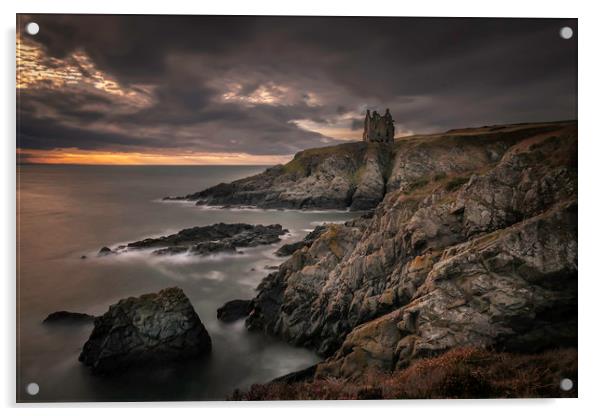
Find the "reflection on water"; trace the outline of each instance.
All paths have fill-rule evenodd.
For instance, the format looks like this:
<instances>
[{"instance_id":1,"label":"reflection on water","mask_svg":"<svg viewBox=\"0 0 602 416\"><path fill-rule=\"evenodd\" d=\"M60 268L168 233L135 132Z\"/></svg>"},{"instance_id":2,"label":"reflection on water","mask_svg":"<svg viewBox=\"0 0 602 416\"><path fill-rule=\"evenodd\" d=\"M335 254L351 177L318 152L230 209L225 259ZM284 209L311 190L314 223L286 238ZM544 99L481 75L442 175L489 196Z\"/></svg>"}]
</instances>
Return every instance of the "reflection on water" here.
<instances>
[{"instance_id":1,"label":"reflection on water","mask_svg":"<svg viewBox=\"0 0 602 416\"><path fill-rule=\"evenodd\" d=\"M175 232L187 227L207 225L219 222L242 222L256 224L280 223L291 232L282 242L296 241L321 222L344 221L354 215L346 212L307 212L247 209L226 210L197 207L190 203L159 202L162 196L186 194L216 184L260 172L264 167L186 167L20 166L17 195L19 204L18 223L18 397L20 401L172 400L200 400L223 399L236 388L243 388L309 366L319 359L314 353L245 330L243 321L227 325L216 320L216 309L228 300L252 297L258 284L267 273L264 267L279 264L282 260L272 255L279 245L248 248L238 255L222 254L203 258L183 255L165 257L150 256L148 252L130 252L116 256L95 257L99 248ZM122 298L156 291L169 286L179 286L185 291L212 337L214 349L208 358L130 371L126 374L108 377L94 376L76 360L82 347L93 325L67 326L40 324L45 316L57 310L68 310L98 315L104 313L109 305ZM32 398L25 393L25 387L30 381L40 384L40 393Z\"/></svg>"}]
</instances>

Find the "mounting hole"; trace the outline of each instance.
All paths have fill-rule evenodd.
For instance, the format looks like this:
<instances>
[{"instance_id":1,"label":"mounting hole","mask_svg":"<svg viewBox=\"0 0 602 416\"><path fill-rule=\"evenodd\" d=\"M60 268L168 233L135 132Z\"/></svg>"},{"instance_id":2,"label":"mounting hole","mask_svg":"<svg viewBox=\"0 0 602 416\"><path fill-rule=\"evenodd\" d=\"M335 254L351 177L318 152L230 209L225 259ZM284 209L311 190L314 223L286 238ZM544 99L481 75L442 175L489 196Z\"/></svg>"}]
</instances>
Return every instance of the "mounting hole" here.
<instances>
[{"instance_id":1,"label":"mounting hole","mask_svg":"<svg viewBox=\"0 0 602 416\"><path fill-rule=\"evenodd\" d=\"M38 384L36 383L29 383L26 387L26 391L29 395L34 396L38 394L40 390L40 388Z\"/></svg>"},{"instance_id":2,"label":"mounting hole","mask_svg":"<svg viewBox=\"0 0 602 416\"><path fill-rule=\"evenodd\" d=\"M571 379L565 378L560 381L560 386L561 390L565 391L569 391L572 390L573 386L573 382Z\"/></svg>"},{"instance_id":3,"label":"mounting hole","mask_svg":"<svg viewBox=\"0 0 602 416\"><path fill-rule=\"evenodd\" d=\"M560 33L561 38L565 39L567 40L572 38L573 36L573 31L571 27L566 26L561 28L559 33Z\"/></svg>"},{"instance_id":4,"label":"mounting hole","mask_svg":"<svg viewBox=\"0 0 602 416\"><path fill-rule=\"evenodd\" d=\"M38 24L34 22L31 22L27 24L25 29L28 34L33 36L39 33L40 28Z\"/></svg>"}]
</instances>

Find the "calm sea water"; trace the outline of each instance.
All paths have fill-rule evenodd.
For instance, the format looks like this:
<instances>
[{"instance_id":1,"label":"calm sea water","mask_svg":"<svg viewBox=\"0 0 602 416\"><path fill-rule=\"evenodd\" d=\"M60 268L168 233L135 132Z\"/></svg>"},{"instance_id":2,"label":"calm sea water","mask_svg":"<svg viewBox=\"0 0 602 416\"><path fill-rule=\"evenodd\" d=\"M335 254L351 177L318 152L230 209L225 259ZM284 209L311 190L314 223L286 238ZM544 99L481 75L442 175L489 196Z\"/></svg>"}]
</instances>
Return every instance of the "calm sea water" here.
<instances>
[{"instance_id":1,"label":"calm sea water","mask_svg":"<svg viewBox=\"0 0 602 416\"><path fill-rule=\"evenodd\" d=\"M279 264L282 260L273 255L279 244L248 249L241 255L223 255L206 258L187 256L154 258L146 254L130 254L97 258L96 253L102 247L175 232L183 228L223 222L241 222L257 224L280 223L292 232L282 243L299 240L318 223L350 219L354 214L343 212L300 212L296 211L204 209L189 203L159 201L163 196L184 194L260 172L266 167L197 166L193 167L142 166L44 166L27 165L18 167L18 212L17 393L19 401L97 401L222 400L236 388L244 388L308 366L319 360L314 353L246 330L242 321L227 325L216 320L216 309L228 300L252 297L259 282L268 272L265 267ZM140 369L108 377L95 376L77 360L82 346L91 332L92 326L43 325L42 321L51 311L66 310L100 315L119 299L156 291L169 286L179 286L185 291L211 336L214 348L210 357L151 369ZM29 396L24 389L31 381L40 385L37 396Z\"/></svg>"}]
</instances>

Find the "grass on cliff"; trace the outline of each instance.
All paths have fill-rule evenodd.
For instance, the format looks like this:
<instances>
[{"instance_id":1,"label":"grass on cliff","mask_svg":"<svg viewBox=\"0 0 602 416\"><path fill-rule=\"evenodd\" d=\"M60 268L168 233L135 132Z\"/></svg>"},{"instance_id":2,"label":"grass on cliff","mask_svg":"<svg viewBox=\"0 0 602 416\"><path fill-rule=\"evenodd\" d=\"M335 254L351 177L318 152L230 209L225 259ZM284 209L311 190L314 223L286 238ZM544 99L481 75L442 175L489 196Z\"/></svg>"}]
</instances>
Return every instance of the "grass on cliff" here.
<instances>
[{"instance_id":1,"label":"grass on cliff","mask_svg":"<svg viewBox=\"0 0 602 416\"><path fill-rule=\"evenodd\" d=\"M337 379L327 379L294 383L271 383L260 385L253 385L248 392L235 391L231 400L303 400L412 399L474 398L525 398L548 397L577 397L577 350L572 348L553 350L538 354L520 354L502 353L473 348L458 348L434 358L427 358L416 361L406 369L387 374L369 374L356 383ZM563 378L570 378L574 383L573 390L566 392L561 390L558 385Z\"/></svg>"},{"instance_id":2,"label":"grass on cliff","mask_svg":"<svg viewBox=\"0 0 602 416\"><path fill-rule=\"evenodd\" d=\"M352 142L338 145L307 149L297 153L292 160L283 166L284 171L287 173L304 175L311 170L311 166L328 157L343 157L347 156L357 163L361 161L367 145L363 142Z\"/></svg>"}]
</instances>

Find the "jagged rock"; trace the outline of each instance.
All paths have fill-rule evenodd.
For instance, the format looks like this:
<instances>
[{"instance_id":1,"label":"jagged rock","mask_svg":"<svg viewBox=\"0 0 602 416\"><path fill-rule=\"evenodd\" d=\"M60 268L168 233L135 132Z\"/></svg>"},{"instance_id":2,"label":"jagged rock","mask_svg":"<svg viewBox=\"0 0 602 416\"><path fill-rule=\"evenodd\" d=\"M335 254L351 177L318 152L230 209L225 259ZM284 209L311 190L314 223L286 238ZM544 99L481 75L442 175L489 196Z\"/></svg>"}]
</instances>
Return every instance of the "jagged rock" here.
<instances>
[{"instance_id":1,"label":"jagged rock","mask_svg":"<svg viewBox=\"0 0 602 416\"><path fill-rule=\"evenodd\" d=\"M72 312L66 311L58 311L50 314L44 319L43 323L47 324L62 323L70 324L83 323L90 323L94 320L94 316L83 313Z\"/></svg>"},{"instance_id":2,"label":"jagged rock","mask_svg":"<svg viewBox=\"0 0 602 416\"><path fill-rule=\"evenodd\" d=\"M351 206L368 144L361 142L307 150L297 153L291 162L273 167L258 175L238 180L228 184L223 183L199 192L180 197L165 197L168 199L197 201L197 205L229 206L255 206L263 208L308 209L345 209Z\"/></svg>"},{"instance_id":3,"label":"jagged rock","mask_svg":"<svg viewBox=\"0 0 602 416\"><path fill-rule=\"evenodd\" d=\"M511 350L534 350L576 344L576 315L577 235L576 228L577 180L576 157L577 136L576 123L562 122L475 129L399 140L393 145L392 170L386 181L387 192L373 214L344 224L333 225L309 246L298 250L259 285L253 311L247 320L247 327L277 335L295 344L313 347L329 359L318 367L317 376L355 377L369 369L389 370L407 365L413 359L463 345L487 346Z\"/></svg>"},{"instance_id":4,"label":"jagged rock","mask_svg":"<svg viewBox=\"0 0 602 416\"><path fill-rule=\"evenodd\" d=\"M264 268L266 270L276 270L280 267L276 265L265 265Z\"/></svg>"},{"instance_id":5,"label":"jagged rock","mask_svg":"<svg viewBox=\"0 0 602 416\"><path fill-rule=\"evenodd\" d=\"M350 208L352 210L368 210L374 208L383 198L386 188L386 177L391 156L391 147L385 144L371 143L367 148L364 159L364 166L357 174L357 188L354 193Z\"/></svg>"},{"instance_id":6,"label":"jagged rock","mask_svg":"<svg viewBox=\"0 0 602 416\"><path fill-rule=\"evenodd\" d=\"M305 236L303 240L281 246L274 254L277 256L282 257L289 256L299 249L311 245L326 229L325 225L318 226L312 231Z\"/></svg>"},{"instance_id":7,"label":"jagged rock","mask_svg":"<svg viewBox=\"0 0 602 416\"><path fill-rule=\"evenodd\" d=\"M284 257L292 255L294 252L301 248L305 247L312 243L309 243L303 240L288 244L285 244L278 249L274 254L279 257Z\"/></svg>"},{"instance_id":8,"label":"jagged rock","mask_svg":"<svg viewBox=\"0 0 602 416\"><path fill-rule=\"evenodd\" d=\"M94 328L79 357L80 361L97 373L107 373L127 368L131 366L165 362L193 357L209 353L211 349L211 340L205 328L182 289L175 287L162 290L160 292L124 299L111 306L105 314L95 319Z\"/></svg>"},{"instance_id":9,"label":"jagged rock","mask_svg":"<svg viewBox=\"0 0 602 416\"><path fill-rule=\"evenodd\" d=\"M157 255L169 255L187 253L195 255L206 255L221 252L239 253L237 248L271 244L280 241L280 236L288 232L280 224L267 225L254 225L239 223L231 224L219 223L208 226L194 227L182 230L178 233L157 238L148 238L121 246L121 250L126 250L158 248L151 253ZM108 251L114 252L105 247Z\"/></svg>"},{"instance_id":10,"label":"jagged rock","mask_svg":"<svg viewBox=\"0 0 602 416\"><path fill-rule=\"evenodd\" d=\"M104 246L99 251L97 255L99 256L103 256L116 254L116 252L115 252L108 247Z\"/></svg>"},{"instance_id":11,"label":"jagged rock","mask_svg":"<svg viewBox=\"0 0 602 416\"><path fill-rule=\"evenodd\" d=\"M227 302L221 307L217 311L217 318L222 321L227 323L235 321L247 317L251 311L253 303L251 300L234 300Z\"/></svg>"}]
</instances>

